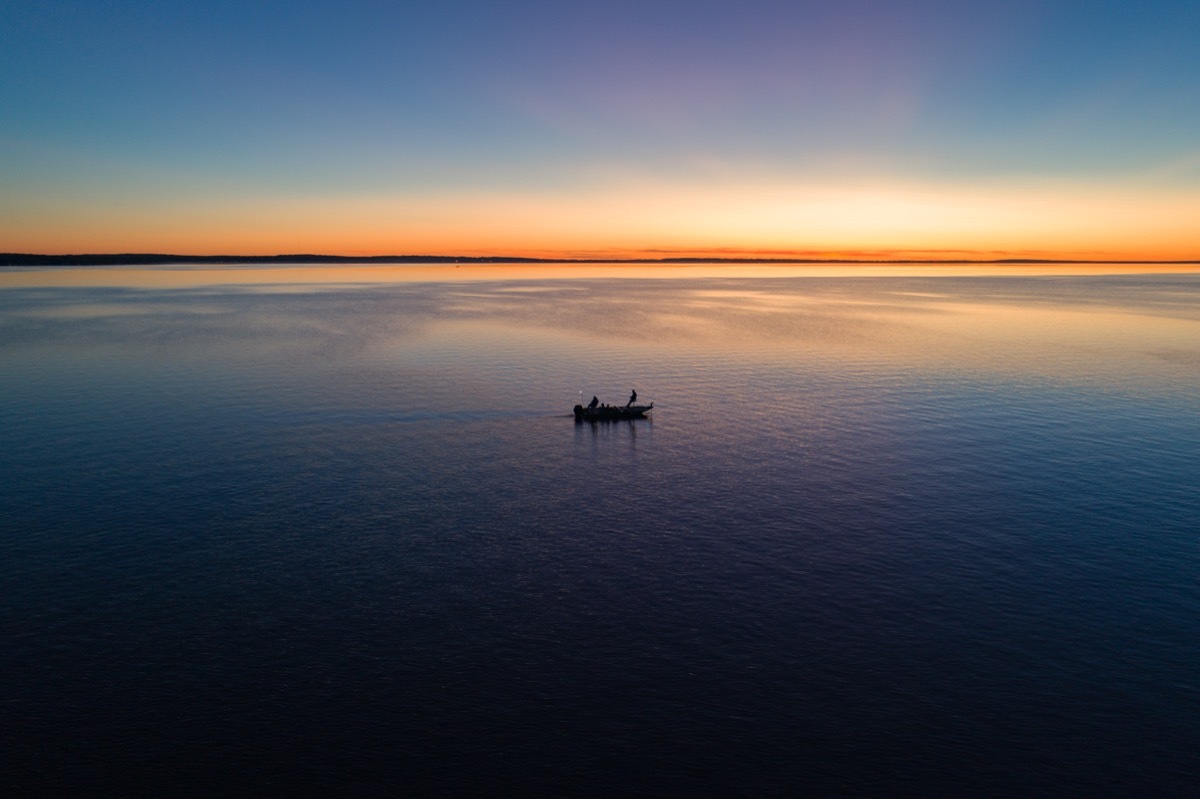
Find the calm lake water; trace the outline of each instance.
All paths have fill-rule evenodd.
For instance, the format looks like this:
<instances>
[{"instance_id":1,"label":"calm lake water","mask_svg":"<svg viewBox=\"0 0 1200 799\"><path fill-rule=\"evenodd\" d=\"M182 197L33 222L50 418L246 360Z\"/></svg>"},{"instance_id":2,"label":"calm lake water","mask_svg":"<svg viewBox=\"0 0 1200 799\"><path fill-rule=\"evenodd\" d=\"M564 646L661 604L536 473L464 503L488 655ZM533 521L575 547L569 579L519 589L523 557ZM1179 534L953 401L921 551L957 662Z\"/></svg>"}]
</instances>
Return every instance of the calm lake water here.
<instances>
[{"instance_id":1,"label":"calm lake water","mask_svg":"<svg viewBox=\"0 0 1200 799\"><path fill-rule=\"evenodd\" d=\"M79 269L0 272L0 727L0 785L11 795L45 793L440 795L1195 795L1200 763L1200 273L1061 268L983 274L944 268L447 268ZM576 426L569 409L592 397L623 404L632 388L655 405L652 420Z\"/></svg>"}]
</instances>

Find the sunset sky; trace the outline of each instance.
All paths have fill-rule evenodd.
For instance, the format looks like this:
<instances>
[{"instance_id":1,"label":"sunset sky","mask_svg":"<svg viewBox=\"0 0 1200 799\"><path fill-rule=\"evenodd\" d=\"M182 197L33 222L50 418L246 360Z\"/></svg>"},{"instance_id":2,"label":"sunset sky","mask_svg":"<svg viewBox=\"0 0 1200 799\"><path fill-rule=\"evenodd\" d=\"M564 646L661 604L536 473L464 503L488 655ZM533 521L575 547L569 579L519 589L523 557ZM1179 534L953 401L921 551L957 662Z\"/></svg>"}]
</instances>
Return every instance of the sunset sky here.
<instances>
[{"instance_id":1,"label":"sunset sky","mask_svg":"<svg viewBox=\"0 0 1200 799\"><path fill-rule=\"evenodd\" d=\"M878 2L623 2L440 0L436 2L113 1L5 0L0 18L0 252L114 252L524 255L557 258L671 257L1199 259L1200 250L1200 2L930 0Z\"/></svg>"}]
</instances>

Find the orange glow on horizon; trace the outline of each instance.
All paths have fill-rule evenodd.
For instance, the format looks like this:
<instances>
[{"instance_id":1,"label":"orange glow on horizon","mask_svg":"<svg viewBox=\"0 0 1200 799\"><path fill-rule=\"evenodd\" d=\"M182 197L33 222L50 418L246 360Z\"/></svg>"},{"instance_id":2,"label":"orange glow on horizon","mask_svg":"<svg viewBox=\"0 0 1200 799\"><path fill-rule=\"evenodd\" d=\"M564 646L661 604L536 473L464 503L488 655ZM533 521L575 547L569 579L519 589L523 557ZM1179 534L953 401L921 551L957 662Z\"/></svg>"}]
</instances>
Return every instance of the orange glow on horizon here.
<instances>
[{"instance_id":1,"label":"orange glow on horizon","mask_svg":"<svg viewBox=\"0 0 1200 799\"><path fill-rule=\"evenodd\" d=\"M484 192L407 196L180 198L138 206L112 206L84 196L5 209L0 222L0 251L54 254L91 253L164 253L198 255L271 255L278 254L486 256L608 260L680 258L759 259L942 260L1050 259L1092 261L1183 261L1200 259L1200 195L1123 187L998 186L988 190L940 186L836 186L776 184L692 185L625 181L584 190L514 193Z\"/></svg>"}]
</instances>

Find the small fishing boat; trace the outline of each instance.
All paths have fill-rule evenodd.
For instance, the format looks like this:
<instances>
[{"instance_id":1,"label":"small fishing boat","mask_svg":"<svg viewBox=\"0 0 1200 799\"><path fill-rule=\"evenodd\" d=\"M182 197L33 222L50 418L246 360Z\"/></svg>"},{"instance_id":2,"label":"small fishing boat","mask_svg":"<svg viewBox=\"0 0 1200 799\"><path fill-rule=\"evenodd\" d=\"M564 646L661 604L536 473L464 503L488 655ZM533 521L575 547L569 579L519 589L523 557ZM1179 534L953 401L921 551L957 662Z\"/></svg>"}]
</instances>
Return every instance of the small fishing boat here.
<instances>
[{"instance_id":1,"label":"small fishing boat","mask_svg":"<svg viewBox=\"0 0 1200 799\"><path fill-rule=\"evenodd\" d=\"M649 405L640 405L612 406L605 405L591 406L575 405L573 410L576 422L587 422L614 421L645 418L647 413L655 406L652 401Z\"/></svg>"}]
</instances>

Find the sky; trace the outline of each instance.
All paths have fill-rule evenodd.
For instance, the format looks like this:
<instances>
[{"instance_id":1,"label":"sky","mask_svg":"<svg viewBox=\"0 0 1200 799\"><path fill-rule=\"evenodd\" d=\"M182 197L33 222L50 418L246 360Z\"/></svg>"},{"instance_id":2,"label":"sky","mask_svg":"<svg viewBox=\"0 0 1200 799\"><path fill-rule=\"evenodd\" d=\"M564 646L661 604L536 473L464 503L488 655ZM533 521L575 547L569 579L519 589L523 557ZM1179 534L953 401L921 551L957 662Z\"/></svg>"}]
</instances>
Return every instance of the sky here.
<instances>
[{"instance_id":1,"label":"sky","mask_svg":"<svg viewBox=\"0 0 1200 799\"><path fill-rule=\"evenodd\" d=\"M1139 260L1200 260L1200 2L918 0L811 2L441 0L433 2L6 0L0 12L0 251L37 253L336 254L494 255L615 259L650 257L933 259L1041 258Z\"/></svg>"}]
</instances>

